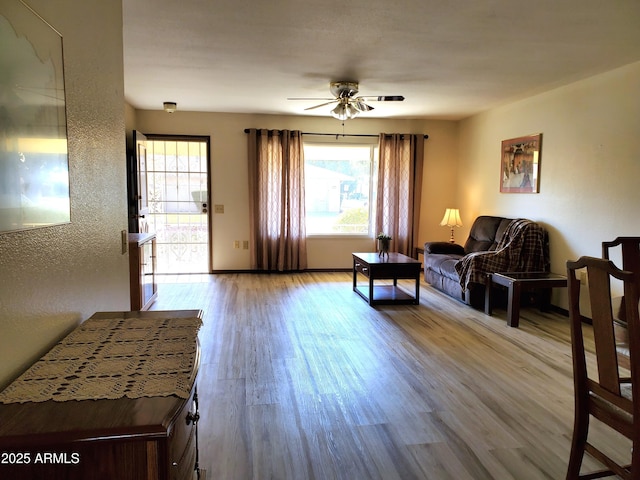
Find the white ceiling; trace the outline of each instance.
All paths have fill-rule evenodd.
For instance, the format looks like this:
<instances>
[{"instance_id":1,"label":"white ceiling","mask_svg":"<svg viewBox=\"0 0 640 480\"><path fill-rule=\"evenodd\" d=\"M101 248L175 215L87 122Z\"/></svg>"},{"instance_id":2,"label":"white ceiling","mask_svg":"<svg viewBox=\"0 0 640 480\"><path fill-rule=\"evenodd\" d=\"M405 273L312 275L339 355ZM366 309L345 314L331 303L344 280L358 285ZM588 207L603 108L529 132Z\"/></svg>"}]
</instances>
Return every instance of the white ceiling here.
<instances>
[{"instance_id":1,"label":"white ceiling","mask_svg":"<svg viewBox=\"0 0 640 480\"><path fill-rule=\"evenodd\" d=\"M175 101L180 111L329 115L329 106L305 112L305 108L321 102L286 100L290 97L330 97L329 81L360 81L360 95L404 95L405 102L371 103L376 109L361 116L384 117L459 119L496 106L640 60L640 0L397 0L178 0L123 0L125 99L137 109L161 110L163 101Z\"/></svg>"}]
</instances>

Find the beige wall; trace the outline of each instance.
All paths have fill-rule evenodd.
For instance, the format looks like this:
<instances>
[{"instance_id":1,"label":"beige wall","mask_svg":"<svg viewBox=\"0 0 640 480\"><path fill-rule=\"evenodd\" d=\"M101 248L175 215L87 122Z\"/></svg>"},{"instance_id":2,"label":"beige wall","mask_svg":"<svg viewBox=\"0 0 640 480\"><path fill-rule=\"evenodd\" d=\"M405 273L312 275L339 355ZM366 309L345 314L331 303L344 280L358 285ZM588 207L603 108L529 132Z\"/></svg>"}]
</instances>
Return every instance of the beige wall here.
<instances>
[{"instance_id":1,"label":"beige wall","mask_svg":"<svg viewBox=\"0 0 640 480\"><path fill-rule=\"evenodd\" d=\"M136 128L144 133L206 135L211 137L211 159L212 193L211 204L224 204L224 214L213 214L213 270L249 269L249 251L233 248L233 240L249 240L249 224L247 156L247 136L244 132L244 128L300 129L306 132L343 133L342 123L333 118L184 112L178 111L172 114L159 111L137 111L131 118L135 125L127 124L128 129ZM426 133L430 137L425 142L424 166L425 170L421 233L424 238L436 236L443 239L448 238L448 232L437 225L445 208L454 198L457 123L445 121L413 120L386 120L360 118L345 122L344 133L377 134L381 132ZM375 246L372 239L309 238L308 243L308 268L349 268L352 263L351 251L370 251Z\"/></svg>"},{"instance_id":2,"label":"beige wall","mask_svg":"<svg viewBox=\"0 0 640 480\"><path fill-rule=\"evenodd\" d=\"M68 127L71 203L71 224L28 231L0 234L0 388L40 356L66 332L96 311L129 309L128 256L121 253L120 230L127 229L122 42L122 14L120 2L80 2L73 0L30 0L29 4L63 35Z\"/></svg>"},{"instance_id":3,"label":"beige wall","mask_svg":"<svg viewBox=\"0 0 640 480\"><path fill-rule=\"evenodd\" d=\"M640 201L640 155L637 143L640 130L640 66L639 62L469 118L460 124L460 151L458 189L458 202L465 225L465 233L475 215L492 214L511 217L526 217L540 221L550 230L552 272L564 273L566 261L584 255L601 256L601 241L625 235L640 235L640 222L637 211ZM535 133L543 133L539 194L499 194L500 145L502 140ZM566 306L566 294L558 290L554 303Z\"/></svg>"}]
</instances>

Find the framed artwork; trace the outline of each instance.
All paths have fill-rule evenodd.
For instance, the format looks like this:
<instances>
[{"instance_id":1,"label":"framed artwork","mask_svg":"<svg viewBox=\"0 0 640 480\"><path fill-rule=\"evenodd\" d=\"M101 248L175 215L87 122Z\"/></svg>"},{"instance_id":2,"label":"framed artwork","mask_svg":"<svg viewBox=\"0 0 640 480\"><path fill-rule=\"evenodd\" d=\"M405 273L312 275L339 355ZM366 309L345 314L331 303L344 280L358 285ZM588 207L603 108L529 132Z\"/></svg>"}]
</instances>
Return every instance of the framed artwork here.
<instances>
[{"instance_id":1,"label":"framed artwork","mask_svg":"<svg viewBox=\"0 0 640 480\"><path fill-rule=\"evenodd\" d=\"M0 5L0 126L0 232L31 229L70 222L70 202L65 89L64 80L62 35L24 2L20 0L1 0Z\"/></svg>"},{"instance_id":2,"label":"framed artwork","mask_svg":"<svg viewBox=\"0 0 640 480\"><path fill-rule=\"evenodd\" d=\"M525 136L502 141L501 156L500 181L500 192L505 193L539 193L540 154L541 148L542 134Z\"/></svg>"}]
</instances>

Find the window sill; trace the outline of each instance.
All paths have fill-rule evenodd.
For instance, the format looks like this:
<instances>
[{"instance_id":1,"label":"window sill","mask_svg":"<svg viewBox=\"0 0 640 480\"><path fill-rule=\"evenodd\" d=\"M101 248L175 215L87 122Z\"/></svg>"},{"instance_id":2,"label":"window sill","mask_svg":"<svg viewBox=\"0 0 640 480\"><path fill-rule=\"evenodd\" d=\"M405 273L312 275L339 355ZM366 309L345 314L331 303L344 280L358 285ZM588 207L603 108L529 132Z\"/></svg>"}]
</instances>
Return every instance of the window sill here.
<instances>
[{"instance_id":1,"label":"window sill","mask_svg":"<svg viewBox=\"0 0 640 480\"><path fill-rule=\"evenodd\" d=\"M309 240L338 240L374 240L373 237L366 234L313 234L305 236Z\"/></svg>"}]
</instances>

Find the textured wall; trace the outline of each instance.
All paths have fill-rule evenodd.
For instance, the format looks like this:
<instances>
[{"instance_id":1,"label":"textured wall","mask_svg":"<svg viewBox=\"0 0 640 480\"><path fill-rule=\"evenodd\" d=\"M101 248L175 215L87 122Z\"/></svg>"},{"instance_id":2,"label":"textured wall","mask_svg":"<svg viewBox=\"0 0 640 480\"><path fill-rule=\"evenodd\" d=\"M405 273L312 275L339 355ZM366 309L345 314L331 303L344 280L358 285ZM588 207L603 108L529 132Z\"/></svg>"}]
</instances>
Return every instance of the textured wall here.
<instances>
[{"instance_id":1,"label":"textured wall","mask_svg":"<svg viewBox=\"0 0 640 480\"><path fill-rule=\"evenodd\" d=\"M121 254L120 231L127 228L122 43L122 10L120 1L82 2L75 0L27 0L30 5L63 35L69 150L71 202L71 223L29 231L0 234L0 388L44 352L64 334L96 311L129 310L128 255Z\"/></svg>"}]
</instances>

